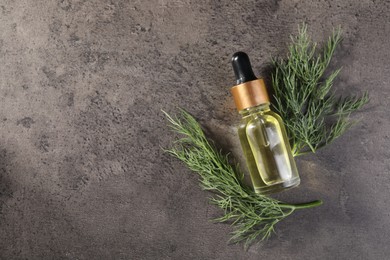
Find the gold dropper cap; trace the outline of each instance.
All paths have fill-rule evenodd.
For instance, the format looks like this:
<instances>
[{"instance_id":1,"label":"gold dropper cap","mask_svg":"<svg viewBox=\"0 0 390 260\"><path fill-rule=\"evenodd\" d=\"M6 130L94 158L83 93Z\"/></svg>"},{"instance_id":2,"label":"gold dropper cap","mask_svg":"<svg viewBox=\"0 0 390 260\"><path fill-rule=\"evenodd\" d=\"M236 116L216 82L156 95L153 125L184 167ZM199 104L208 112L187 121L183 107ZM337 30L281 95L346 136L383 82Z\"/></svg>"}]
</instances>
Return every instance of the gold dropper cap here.
<instances>
[{"instance_id":1,"label":"gold dropper cap","mask_svg":"<svg viewBox=\"0 0 390 260\"><path fill-rule=\"evenodd\" d=\"M248 108L260 105L260 104L269 103L269 98L264 81L263 79L258 79L254 74L250 62L249 58L247 54L243 52L236 52L232 57L232 64L234 71L236 77L237 85L231 88L231 92L232 94L238 111Z\"/></svg>"},{"instance_id":2,"label":"gold dropper cap","mask_svg":"<svg viewBox=\"0 0 390 260\"><path fill-rule=\"evenodd\" d=\"M260 104L269 103L269 97L266 89L265 84L263 79L257 79L255 80L249 81L235 86L231 88L231 92L233 96L234 100L236 106L238 111L248 108L260 105Z\"/></svg>"}]
</instances>

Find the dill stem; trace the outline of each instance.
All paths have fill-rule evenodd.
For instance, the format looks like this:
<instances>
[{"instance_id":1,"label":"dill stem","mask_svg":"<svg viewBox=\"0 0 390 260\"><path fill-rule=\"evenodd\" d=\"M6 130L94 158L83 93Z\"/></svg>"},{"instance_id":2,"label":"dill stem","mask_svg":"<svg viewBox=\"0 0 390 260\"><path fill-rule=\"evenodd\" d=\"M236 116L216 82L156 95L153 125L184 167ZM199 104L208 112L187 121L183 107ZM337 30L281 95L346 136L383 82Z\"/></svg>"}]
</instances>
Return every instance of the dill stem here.
<instances>
[{"instance_id":1,"label":"dill stem","mask_svg":"<svg viewBox=\"0 0 390 260\"><path fill-rule=\"evenodd\" d=\"M278 206L282 208L297 209L303 209L316 207L322 205L323 202L320 200L316 200L311 202L299 204L278 204Z\"/></svg>"},{"instance_id":2,"label":"dill stem","mask_svg":"<svg viewBox=\"0 0 390 260\"><path fill-rule=\"evenodd\" d=\"M306 142L306 143L314 154L316 151L316 150L313 146L309 141L308 139Z\"/></svg>"}]
</instances>

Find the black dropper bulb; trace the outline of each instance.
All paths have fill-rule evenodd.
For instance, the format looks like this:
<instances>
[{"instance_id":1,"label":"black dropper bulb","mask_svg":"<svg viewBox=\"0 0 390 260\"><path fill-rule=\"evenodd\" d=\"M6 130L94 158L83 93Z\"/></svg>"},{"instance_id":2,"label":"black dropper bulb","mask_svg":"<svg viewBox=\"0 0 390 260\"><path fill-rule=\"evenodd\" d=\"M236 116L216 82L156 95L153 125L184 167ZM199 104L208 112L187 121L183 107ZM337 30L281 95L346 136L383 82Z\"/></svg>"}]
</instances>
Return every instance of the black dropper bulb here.
<instances>
[{"instance_id":1,"label":"black dropper bulb","mask_svg":"<svg viewBox=\"0 0 390 260\"><path fill-rule=\"evenodd\" d=\"M234 72L236 77L236 81L237 85L240 84L257 79L253 72L248 55L244 52L237 52L233 54L232 59L232 64Z\"/></svg>"}]
</instances>

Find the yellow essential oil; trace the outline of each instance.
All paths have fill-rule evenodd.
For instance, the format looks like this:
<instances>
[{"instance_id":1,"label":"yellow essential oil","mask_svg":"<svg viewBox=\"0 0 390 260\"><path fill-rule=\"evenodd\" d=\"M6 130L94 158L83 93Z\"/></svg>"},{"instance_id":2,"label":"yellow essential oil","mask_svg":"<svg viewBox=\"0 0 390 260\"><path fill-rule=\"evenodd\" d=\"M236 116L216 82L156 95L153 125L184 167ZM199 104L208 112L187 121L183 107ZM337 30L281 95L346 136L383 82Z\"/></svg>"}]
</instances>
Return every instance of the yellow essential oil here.
<instances>
[{"instance_id":1,"label":"yellow essential oil","mask_svg":"<svg viewBox=\"0 0 390 260\"><path fill-rule=\"evenodd\" d=\"M238 110L242 117L241 123L238 128L238 134L251 178L255 192L263 194L276 192L299 185L300 180L282 119L278 114L270 110L269 103L269 98L265 87L264 80L256 78L252 70L248 56L242 52L238 52L233 55L232 62L238 84L231 89Z\"/></svg>"}]
</instances>

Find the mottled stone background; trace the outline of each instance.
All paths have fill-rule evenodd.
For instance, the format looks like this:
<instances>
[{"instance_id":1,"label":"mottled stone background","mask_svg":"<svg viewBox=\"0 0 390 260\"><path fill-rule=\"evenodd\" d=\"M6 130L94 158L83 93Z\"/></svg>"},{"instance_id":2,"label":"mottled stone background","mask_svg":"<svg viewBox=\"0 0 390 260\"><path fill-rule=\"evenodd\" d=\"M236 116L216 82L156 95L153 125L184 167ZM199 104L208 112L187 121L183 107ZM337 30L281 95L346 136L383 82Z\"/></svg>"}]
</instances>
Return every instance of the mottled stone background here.
<instances>
[{"instance_id":1,"label":"mottled stone background","mask_svg":"<svg viewBox=\"0 0 390 260\"><path fill-rule=\"evenodd\" d=\"M38 0L0 0L0 259L388 259L390 254L390 151L390 105L389 101L390 47L390 1L362 0L309 1L295 0L251 1L173 0L134 1ZM222 213L208 202L209 194L200 190L196 177L179 162L163 153L161 147L167 147L173 139L160 109L175 113L177 106L184 107L198 118L222 147L241 157L234 126L239 119L228 90L234 81L229 60L232 53L238 50L248 51L256 72L262 71L271 57L285 54L290 34L297 32L297 25L306 21L310 33L316 41L323 42L334 27L340 25L344 30L344 40L337 52L331 67L344 67L335 85L338 94L360 94L366 90L370 91L371 103L353 117L360 122L328 148L297 160L303 184L298 188L278 196L291 203L323 198L323 207L298 212L277 226L277 234L267 242L253 246L246 253L241 245L227 245L231 226L211 223L210 219Z\"/></svg>"}]
</instances>

